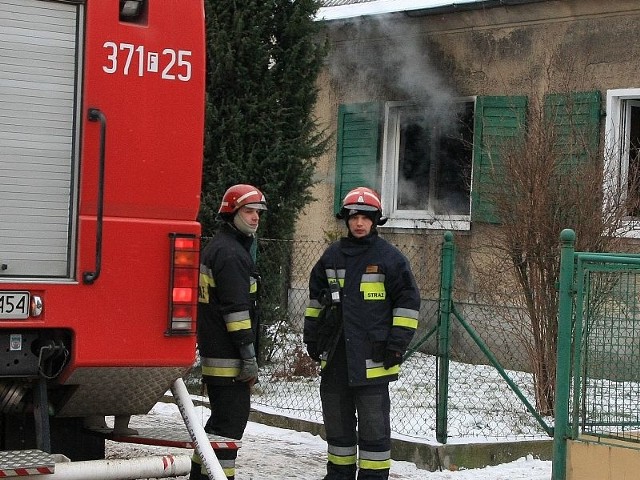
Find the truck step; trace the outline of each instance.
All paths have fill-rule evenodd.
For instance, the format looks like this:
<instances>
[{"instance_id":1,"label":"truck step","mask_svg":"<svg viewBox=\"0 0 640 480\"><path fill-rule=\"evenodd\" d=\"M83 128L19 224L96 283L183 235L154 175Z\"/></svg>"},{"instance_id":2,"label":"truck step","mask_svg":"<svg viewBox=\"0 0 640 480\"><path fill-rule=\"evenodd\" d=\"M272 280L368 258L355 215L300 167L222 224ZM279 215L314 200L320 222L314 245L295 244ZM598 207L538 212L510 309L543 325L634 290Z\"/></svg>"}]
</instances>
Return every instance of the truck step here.
<instances>
[{"instance_id":1,"label":"truck step","mask_svg":"<svg viewBox=\"0 0 640 480\"><path fill-rule=\"evenodd\" d=\"M136 428L138 434L114 434L112 429L91 428L91 432L104 436L106 439L118 442L182 448L194 448L193 442L186 428L159 427L141 428ZM241 446L241 441L215 435L211 434L207 434L211 444L212 448L220 450L224 449L233 450L238 450Z\"/></svg>"},{"instance_id":2,"label":"truck step","mask_svg":"<svg viewBox=\"0 0 640 480\"><path fill-rule=\"evenodd\" d=\"M0 478L21 476L54 474L55 469L55 460L53 455L40 450L32 449L33 450L0 451Z\"/></svg>"}]
</instances>

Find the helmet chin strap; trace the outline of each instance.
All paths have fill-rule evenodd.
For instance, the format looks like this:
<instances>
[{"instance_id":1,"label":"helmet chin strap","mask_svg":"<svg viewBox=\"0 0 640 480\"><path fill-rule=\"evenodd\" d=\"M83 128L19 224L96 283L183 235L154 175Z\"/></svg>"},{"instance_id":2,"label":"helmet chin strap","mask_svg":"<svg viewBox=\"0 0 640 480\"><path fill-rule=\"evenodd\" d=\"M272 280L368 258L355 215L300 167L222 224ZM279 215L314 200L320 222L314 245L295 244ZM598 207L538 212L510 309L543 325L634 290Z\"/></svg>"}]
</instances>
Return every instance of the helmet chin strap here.
<instances>
[{"instance_id":1,"label":"helmet chin strap","mask_svg":"<svg viewBox=\"0 0 640 480\"><path fill-rule=\"evenodd\" d=\"M257 227L253 227L246 223L240 214L236 214L233 219L233 223L236 228L242 233L248 236L254 235L257 231Z\"/></svg>"}]
</instances>

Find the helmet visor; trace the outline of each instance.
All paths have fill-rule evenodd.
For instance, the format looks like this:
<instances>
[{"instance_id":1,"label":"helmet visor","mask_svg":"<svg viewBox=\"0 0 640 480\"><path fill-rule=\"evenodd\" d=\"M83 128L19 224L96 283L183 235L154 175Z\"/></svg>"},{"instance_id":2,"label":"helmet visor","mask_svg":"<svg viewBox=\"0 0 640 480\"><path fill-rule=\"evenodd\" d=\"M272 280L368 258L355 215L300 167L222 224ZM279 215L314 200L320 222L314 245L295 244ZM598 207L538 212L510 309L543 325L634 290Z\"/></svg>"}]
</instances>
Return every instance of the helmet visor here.
<instances>
[{"instance_id":1,"label":"helmet visor","mask_svg":"<svg viewBox=\"0 0 640 480\"><path fill-rule=\"evenodd\" d=\"M377 208L373 206L362 204L348 204L343 207L345 210L354 211L365 211L369 212L378 211L378 208Z\"/></svg>"},{"instance_id":2,"label":"helmet visor","mask_svg":"<svg viewBox=\"0 0 640 480\"><path fill-rule=\"evenodd\" d=\"M261 210L267 210L267 208L266 204L262 203L248 203L242 206Z\"/></svg>"}]
</instances>

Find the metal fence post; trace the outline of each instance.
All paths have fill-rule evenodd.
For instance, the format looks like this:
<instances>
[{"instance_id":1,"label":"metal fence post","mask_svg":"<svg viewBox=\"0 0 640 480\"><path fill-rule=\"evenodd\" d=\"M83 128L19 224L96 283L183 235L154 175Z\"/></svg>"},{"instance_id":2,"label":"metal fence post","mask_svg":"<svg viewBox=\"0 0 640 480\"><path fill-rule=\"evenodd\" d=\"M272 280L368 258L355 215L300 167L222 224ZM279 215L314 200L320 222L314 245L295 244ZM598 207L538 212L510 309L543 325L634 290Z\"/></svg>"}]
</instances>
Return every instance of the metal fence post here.
<instances>
[{"instance_id":1,"label":"metal fence post","mask_svg":"<svg viewBox=\"0 0 640 480\"><path fill-rule=\"evenodd\" d=\"M438 358L439 372L436 411L436 440L444 445L447 439L448 384L449 380L450 318L451 313L455 259L455 248L452 232L447 231L444 235L441 258L441 272L439 314L438 347Z\"/></svg>"},{"instance_id":2,"label":"metal fence post","mask_svg":"<svg viewBox=\"0 0 640 480\"><path fill-rule=\"evenodd\" d=\"M565 229L560 234L561 245L560 270L559 277L559 293L558 326L556 380L555 413L555 421L553 447L552 480L566 480L566 462L567 446L566 442L569 437L569 407L571 372L572 321L574 286L574 258L575 232L570 229Z\"/></svg>"}]
</instances>

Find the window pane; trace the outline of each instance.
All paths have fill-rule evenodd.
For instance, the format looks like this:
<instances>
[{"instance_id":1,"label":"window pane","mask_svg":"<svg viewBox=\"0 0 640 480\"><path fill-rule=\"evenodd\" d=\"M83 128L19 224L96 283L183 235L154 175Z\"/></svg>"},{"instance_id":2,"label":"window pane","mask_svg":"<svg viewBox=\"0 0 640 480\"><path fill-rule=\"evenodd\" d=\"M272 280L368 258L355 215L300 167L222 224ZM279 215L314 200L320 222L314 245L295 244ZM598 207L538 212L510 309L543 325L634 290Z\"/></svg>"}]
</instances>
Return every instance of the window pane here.
<instances>
[{"instance_id":1,"label":"window pane","mask_svg":"<svg viewBox=\"0 0 640 480\"><path fill-rule=\"evenodd\" d=\"M400 135L398 159L398 188L397 209L402 210L426 210L428 206L429 172L430 166L430 137L427 123L424 115L418 110L408 110L400 114Z\"/></svg>"},{"instance_id":2,"label":"window pane","mask_svg":"<svg viewBox=\"0 0 640 480\"><path fill-rule=\"evenodd\" d=\"M437 214L469 215L470 209L470 186L472 155L473 127L473 102L463 104L464 109L456 114L456 120L447 127L442 128L437 156L439 168L437 183L437 189L433 202L434 209Z\"/></svg>"},{"instance_id":3,"label":"window pane","mask_svg":"<svg viewBox=\"0 0 640 480\"><path fill-rule=\"evenodd\" d=\"M629 102L630 113L629 117L630 121L628 142L629 146L628 171L628 177L627 188L630 190L637 190L640 184L640 106L635 102ZM636 217L640 215L639 209L637 207L628 212L630 216Z\"/></svg>"},{"instance_id":4,"label":"window pane","mask_svg":"<svg viewBox=\"0 0 640 480\"><path fill-rule=\"evenodd\" d=\"M396 210L423 210L436 215L468 215L470 202L470 182L473 130L473 102L460 103L461 111L456 114L453 120L447 121L441 118L430 117L427 108L403 107L398 115L399 121L397 188Z\"/></svg>"}]
</instances>

